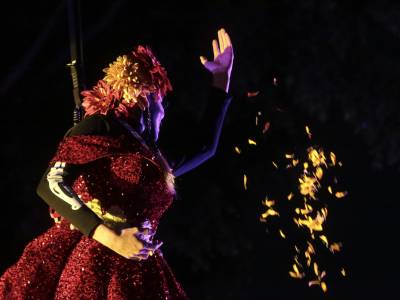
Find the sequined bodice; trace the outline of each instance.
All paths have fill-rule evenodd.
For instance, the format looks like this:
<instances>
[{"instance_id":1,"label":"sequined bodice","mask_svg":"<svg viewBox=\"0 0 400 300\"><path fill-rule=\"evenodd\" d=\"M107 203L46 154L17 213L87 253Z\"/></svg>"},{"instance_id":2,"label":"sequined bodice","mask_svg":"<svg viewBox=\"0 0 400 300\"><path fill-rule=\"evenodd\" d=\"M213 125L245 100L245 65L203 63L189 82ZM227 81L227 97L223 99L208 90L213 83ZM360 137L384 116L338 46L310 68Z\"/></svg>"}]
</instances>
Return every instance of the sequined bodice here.
<instances>
[{"instance_id":1,"label":"sequined bodice","mask_svg":"<svg viewBox=\"0 0 400 300\"><path fill-rule=\"evenodd\" d=\"M84 202L101 217L127 223L133 226L138 226L148 219L155 229L162 215L173 201L174 193L172 185L168 183L168 177L151 151L145 149L130 137L122 136L118 138L104 136L74 136L67 139L61 146L55 159L74 163L83 164L78 175L72 184L74 190ZM78 154L70 155L71 151Z\"/></svg>"}]
</instances>

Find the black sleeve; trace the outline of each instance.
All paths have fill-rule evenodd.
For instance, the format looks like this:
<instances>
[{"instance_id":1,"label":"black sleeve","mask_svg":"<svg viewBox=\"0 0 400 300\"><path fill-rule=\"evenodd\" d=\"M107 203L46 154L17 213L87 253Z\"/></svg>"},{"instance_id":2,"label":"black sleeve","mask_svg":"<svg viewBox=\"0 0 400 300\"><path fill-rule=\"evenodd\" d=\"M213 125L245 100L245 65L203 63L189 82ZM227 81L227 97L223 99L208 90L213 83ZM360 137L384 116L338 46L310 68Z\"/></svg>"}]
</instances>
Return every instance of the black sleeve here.
<instances>
[{"instance_id":1,"label":"black sleeve","mask_svg":"<svg viewBox=\"0 0 400 300\"><path fill-rule=\"evenodd\" d=\"M195 168L210 158L215 155L217 148L226 113L232 99L232 97L219 88L210 87L207 105L200 123L195 126L201 131L197 136L197 139L191 143L191 147L186 148L185 153L181 153L173 159L172 166L174 175L179 176L184 174Z\"/></svg>"},{"instance_id":2,"label":"black sleeve","mask_svg":"<svg viewBox=\"0 0 400 300\"><path fill-rule=\"evenodd\" d=\"M78 210L72 210L71 205L66 202L54 194L50 189L47 177L52 166L50 166L43 175L37 188L37 194L52 208L58 213L81 231L85 235L91 237L95 228L103 221L92 211L85 205L82 205ZM98 115L94 115L85 119L66 132L65 136L84 135L107 135L110 131L110 126L105 117ZM75 178L81 166L77 165L67 164L64 168L63 178L65 186L69 187L68 191L72 191L71 185Z\"/></svg>"},{"instance_id":3,"label":"black sleeve","mask_svg":"<svg viewBox=\"0 0 400 300\"><path fill-rule=\"evenodd\" d=\"M88 135L109 135L111 131L109 119L105 116L99 114L95 114L84 119L66 132L65 136Z\"/></svg>"}]
</instances>

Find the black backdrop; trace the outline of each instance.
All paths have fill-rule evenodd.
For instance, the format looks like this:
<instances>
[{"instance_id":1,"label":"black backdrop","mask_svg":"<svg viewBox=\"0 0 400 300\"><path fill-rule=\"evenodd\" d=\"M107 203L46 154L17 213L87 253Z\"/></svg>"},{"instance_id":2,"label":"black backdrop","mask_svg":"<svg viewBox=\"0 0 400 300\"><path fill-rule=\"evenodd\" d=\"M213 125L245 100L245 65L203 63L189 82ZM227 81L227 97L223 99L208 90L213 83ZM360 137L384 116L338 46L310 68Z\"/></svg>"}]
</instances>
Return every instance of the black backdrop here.
<instances>
[{"instance_id":1,"label":"black backdrop","mask_svg":"<svg viewBox=\"0 0 400 300\"><path fill-rule=\"evenodd\" d=\"M294 296L300 299L359 299L394 298L400 277L396 266L397 248L398 177L400 168L398 103L400 66L400 5L394 1L284 1L250 1L240 4L226 0L183 4L127 1L85 2L82 7L85 59L88 86L100 79L102 69L117 56L130 50L135 44L149 44L168 71L174 90L161 133L160 145L178 150L185 147L185 136L195 127L193 121L200 118L205 101L208 79L199 61L199 55L211 56L211 40L221 26L231 34L235 55L231 88L235 97L227 116L217 155L201 167L177 180L179 196L161 222L159 237L165 242L164 253L170 265L192 299L287 299ZM46 206L35 194L35 188L63 133L71 126L73 103L69 73L65 66L68 61L69 50L65 1L11 3L3 10L2 29L1 119L3 139L1 149L2 249L1 270L3 271L18 259L25 245L51 225ZM273 193L287 190L285 183L263 167L277 155L302 144L297 138L304 125L309 123L317 143L335 152L344 164L339 178L350 194L330 209L329 234L345 245L337 263L331 263L330 268L346 267L348 278L332 277L326 296L317 288L306 288L306 282L293 280L286 274L291 264L288 246L277 235L267 234L265 224L259 222L258 217L263 211L261 201L267 191ZM245 146L247 138L255 136L254 117L259 110L271 124L271 129L256 147ZM242 181L244 171L249 175L248 191L244 191ZM238 156L232 148L240 144L246 154ZM247 99L244 95L249 91L260 91L259 96Z\"/></svg>"}]
</instances>

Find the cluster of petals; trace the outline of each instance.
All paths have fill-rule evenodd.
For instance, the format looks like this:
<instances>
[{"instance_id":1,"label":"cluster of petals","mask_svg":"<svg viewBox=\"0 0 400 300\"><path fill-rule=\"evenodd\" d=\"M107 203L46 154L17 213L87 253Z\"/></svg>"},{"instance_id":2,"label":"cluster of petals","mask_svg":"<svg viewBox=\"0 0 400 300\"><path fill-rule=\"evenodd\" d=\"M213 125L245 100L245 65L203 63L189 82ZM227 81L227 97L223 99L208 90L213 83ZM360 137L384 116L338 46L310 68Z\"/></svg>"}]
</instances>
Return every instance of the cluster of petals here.
<instances>
[{"instance_id":1,"label":"cluster of petals","mask_svg":"<svg viewBox=\"0 0 400 300\"><path fill-rule=\"evenodd\" d=\"M104 78L98 81L96 85L90 90L86 90L81 93L84 98L82 105L85 110L85 115L91 115L97 113L106 115L111 111L118 116L127 116L129 110L137 106L143 110L148 104L148 95L154 94L158 97L152 97L155 99L162 99L172 88L166 71L154 55L149 47L139 46L133 51L127 55L120 56L104 70L105 74Z\"/></svg>"}]
</instances>

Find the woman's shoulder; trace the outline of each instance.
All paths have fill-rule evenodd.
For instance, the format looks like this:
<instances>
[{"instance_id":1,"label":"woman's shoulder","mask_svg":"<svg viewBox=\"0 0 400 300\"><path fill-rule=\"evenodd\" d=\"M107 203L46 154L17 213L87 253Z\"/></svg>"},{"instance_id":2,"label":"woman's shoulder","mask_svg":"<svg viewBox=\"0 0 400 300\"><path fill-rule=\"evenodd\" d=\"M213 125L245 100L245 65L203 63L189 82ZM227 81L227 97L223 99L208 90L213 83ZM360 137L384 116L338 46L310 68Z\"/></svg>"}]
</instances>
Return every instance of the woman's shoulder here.
<instances>
[{"instance_id":1,"label":"woman's shoulder","mask_svg":"<svg viewBox=\"0 0 400 300\"><path fill-rule=\"evenodd\" d=\"M111 156L124 154L130 151L130 148L126 146L126 143L122 135L115 135L115 130L112 118L100 114L87 117L70 129L59 143L56 153L51 162L60 161L73 164L84 164L102 158Z\"/></svg>"},{"instance_id":2,"label":"woman's shoulder","mask_svg":"<svg viewBox=\"0 0 400 300\"><path fill-rule=\"evenodd\" d=\"M82 135L110 135L111 129L111 121L109 117L104 115L99 114L95 114L90 116L86 117L80 122L73 127L69 129L65 135L65 137L75 136Z\"/></svg>"}]
</instances>

